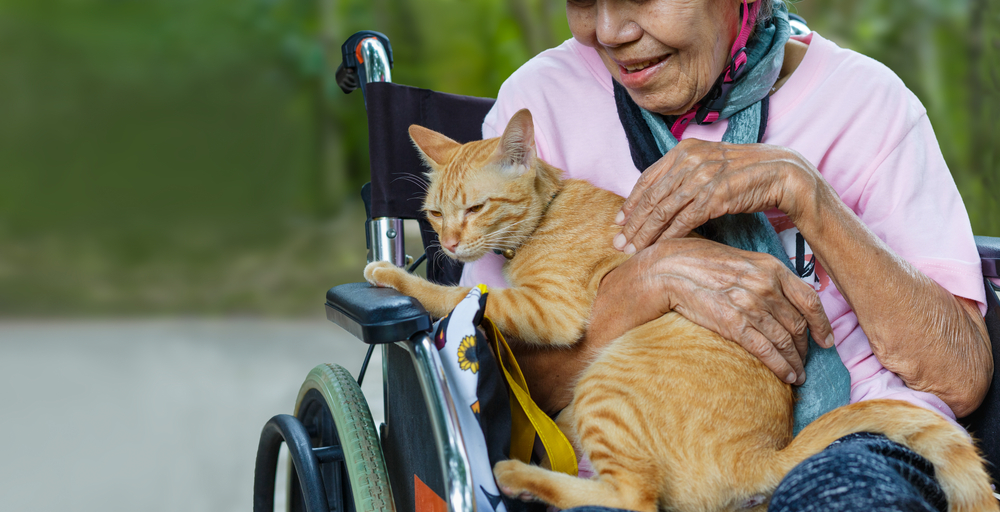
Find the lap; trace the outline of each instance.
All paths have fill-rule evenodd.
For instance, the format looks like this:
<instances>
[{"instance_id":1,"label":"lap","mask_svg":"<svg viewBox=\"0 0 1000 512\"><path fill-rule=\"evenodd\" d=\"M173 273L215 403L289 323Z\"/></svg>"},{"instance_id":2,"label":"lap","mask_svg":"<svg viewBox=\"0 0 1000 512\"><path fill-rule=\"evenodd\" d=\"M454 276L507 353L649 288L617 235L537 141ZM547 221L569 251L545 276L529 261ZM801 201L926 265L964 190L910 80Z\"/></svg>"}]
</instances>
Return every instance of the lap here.
<instances>
[{"instance_id":1,"label":"lap","mask_svg":"<svg viewBox=\"0 0 1000 512\"><path fill-rule=\"evenodd\" d=\"M804 461L787 474L772 497L768 512L859 512L863 511L944 512L948 509L945 495L934 477L934 468L927 460L905 447L877 434L861 433L847 436L836 441L823 451ZM610 512L616 509L590 506L574 508L571 512Z\"/></svg>"},{"instance_id":2,"label":"lap","mask_svg":"<svg viewBox=\"0 0 1000 512\"><path fill-rule=\"evenodd\" d=\"M796 466L782 481L772 497L769 512L849 511L944 511L948 509L945 495L934 477L934 468L927 460L907 448L880 435L861 433L847 436L833 443L826 449Z\"/></svg>"}]
</instances>

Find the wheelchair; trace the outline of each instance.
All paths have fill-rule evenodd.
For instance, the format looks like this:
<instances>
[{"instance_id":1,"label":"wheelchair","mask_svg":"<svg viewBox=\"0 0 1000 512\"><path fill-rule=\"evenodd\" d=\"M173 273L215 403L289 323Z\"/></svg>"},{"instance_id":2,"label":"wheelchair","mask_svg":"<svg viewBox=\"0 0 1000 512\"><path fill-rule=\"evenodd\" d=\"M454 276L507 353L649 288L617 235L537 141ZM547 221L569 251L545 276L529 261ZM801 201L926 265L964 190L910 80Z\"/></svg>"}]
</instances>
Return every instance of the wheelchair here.
<instances>
[{"instance_id":1,"label":"wheelchair","mask_svg":"<svg viewBox=\"0 0 1000 512\"><path fill-rule=\"evenodd\" d=\"M269 420L262 430L256 461L254 488L254 512L271 512L274 507L275 479L280 445L286 443L291 460L287 508L296 512L385 512L474 512L476 505L470 460L459 429L457 413L434 342L431 318L418 301L391 289L374 288L364 282L335 286L326 293L326 317L370 346L357 380L340 365L319 365L310 372L300 390L292 415L280 414ZM392 53L388 38L378 32L364 31L351 36L342 47L343 62L337 71L337 82L346 93L361 87L368 115L371 180L362 190L367 215L366 230L368 261L389 261L402 268L411 263L403 244L403 219L417 220L425 252L408 270L426 261L426 277L441 284L457 284L462 265L440 255L435 233L418 211L424 191L417 182L400 176L422 176L424 168L407 134L408 125L421 124L463 143L481 138L481 122L495 101L425 90L391 83ZM987 322L995 365L993 380L985 401L976 412L962 420L990 463L989 470L994 481L1000 484L1000 304L996 290L1000 289L1000 238L975 237L984 270L988 304ZM382 350L385 422L376 429L360 386L374 348Z\"/></svg>"}]
</instances>

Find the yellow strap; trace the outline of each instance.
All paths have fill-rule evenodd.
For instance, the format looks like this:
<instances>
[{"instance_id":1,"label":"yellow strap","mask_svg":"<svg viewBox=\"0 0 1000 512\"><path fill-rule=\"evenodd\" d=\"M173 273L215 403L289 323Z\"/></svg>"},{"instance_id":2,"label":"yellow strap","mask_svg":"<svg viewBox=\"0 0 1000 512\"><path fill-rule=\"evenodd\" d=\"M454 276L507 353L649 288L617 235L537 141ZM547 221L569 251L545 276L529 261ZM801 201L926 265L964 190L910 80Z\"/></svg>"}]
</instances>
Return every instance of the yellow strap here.
<instances>
[{"instance_id":1,"label":"yellow strap","mask_svg":"<svg viewBox=\"0 0 1000 512\"><path fill-rule=\"evenodd\" d=\"M570 442L549 416L543 412L531 398L524 378L511 350L500 332L490 318L484 317L484 327L487 331L488 337L494 340L498 360L511 390L512 434L510 454L513 458L529 463L536 433L540 439L548 455L552 470L576 476L578 468L575 452Z\"/></svg>"}]
</instances>

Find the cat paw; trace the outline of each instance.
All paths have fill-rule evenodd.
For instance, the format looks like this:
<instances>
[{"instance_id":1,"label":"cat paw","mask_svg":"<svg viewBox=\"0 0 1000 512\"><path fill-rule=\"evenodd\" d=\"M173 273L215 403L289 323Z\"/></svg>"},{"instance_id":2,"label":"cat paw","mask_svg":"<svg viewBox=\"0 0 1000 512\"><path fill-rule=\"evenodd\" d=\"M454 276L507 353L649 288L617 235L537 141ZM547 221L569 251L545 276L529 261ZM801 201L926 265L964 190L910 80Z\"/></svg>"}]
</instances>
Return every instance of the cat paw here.
<instances>
[{"instance_id":1,"label":"cat paw","mask_svg":"<svg viewBox=\"0 0 1000 512\"><path fill-rule=\"evenodd\" d=\"M498 488L506 496L524 501L535 501L537 498L524 487L525 480L524 469L531 467L521 461L511 460L505 460L497 463L494 467L494 474Z\"/></svg>"},{"instance_id":2,"label":"cat paw","mask_svg":"<svg viewBox=\"0 0 1000 512\"><path fill-rule=\"evenodd\" d=\"M519 499L518 500L526 502L530 502L539 501L534 495L529 492L522 492L518 493L510 488L499 486L499 491L509 498Z\"/></svg>"},{"instance_id":3,"label":"cat paw","mask_svg":"<svg viewBox=\"0 0 1000 512\"><path fill-rule=\"evenodd\" d=\"M399 274L401 273L406 274L404 270L388 262L382 261L377 261L368 264L364 270L364 277L371 285L379 287L386 287L398 289L401 281Z\"/></svg>"}]
</instances>

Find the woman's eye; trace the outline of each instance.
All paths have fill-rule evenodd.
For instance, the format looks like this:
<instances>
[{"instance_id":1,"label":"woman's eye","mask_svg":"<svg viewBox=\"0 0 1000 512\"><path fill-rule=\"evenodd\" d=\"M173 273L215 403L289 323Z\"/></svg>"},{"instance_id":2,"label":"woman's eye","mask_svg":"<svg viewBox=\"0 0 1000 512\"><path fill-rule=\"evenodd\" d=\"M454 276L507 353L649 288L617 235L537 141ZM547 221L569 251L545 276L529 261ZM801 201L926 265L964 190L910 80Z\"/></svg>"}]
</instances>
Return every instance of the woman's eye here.
<instances>
[{"instance_id":1,"label":"woman's eye","mask_svg":"<svg viewBox=\"0 0 1000 512\"><path fill-rule=\"evenodd\" d=\"M476 213L482 210L484 206L484 204L481 204L470 207L467 211L471 213Z\"/></svg>"},{"instance_id":2,"label":"woman's eye","mask_svg":"<svg viewBox=\"0 0 1000 512\"><path fill-rule=\"evenodd\" d=\"M436 218L440 218L442 215L440 211L429 210L428 213L431 216Z\"/></svg>"}]
</instances>

